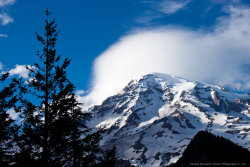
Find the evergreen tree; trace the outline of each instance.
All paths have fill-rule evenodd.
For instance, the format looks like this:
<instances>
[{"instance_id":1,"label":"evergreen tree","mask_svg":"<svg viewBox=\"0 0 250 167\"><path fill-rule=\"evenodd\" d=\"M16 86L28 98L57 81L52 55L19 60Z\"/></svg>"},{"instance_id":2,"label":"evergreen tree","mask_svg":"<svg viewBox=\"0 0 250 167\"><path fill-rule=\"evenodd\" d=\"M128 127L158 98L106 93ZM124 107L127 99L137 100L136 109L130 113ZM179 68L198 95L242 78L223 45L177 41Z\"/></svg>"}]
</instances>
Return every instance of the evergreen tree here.
<instances>
[{"instance_id":1,"label":"evergreen tree","mask_svg":"<svg viewBox=\"0 0 250 167\"><path fill-rule=\"evenodd\" d=\"M14 121L9 115L7 112L8 110L13 109L17 101L17 97L14 95L16 90L16 84L13 82L12 81L9 85L0 90L0 162L1 166L8 166L11 160L11 154L12 154L11 150L13 146L11 140L12 142L12 136L13 138L12 132L14 128ZM2 82L7 78L9 74L8 73L4 73L6 74L3 74L0 80Z\"/></svg>"},{"instance_id":2,"label":"evergreen tree","mask_svg":"<svg viewBox=\"0 0 250 167\"><path fill-rule=\"evenodd\" d=\"M176 163L170 165L168 165L172 167L195 166L209 166L207 165L202 165L206 163L209 164L217 163L216 167L217 166L226 166L222 164L225 163L231 164L235 163L236 165L241 163L245 166L249 166L250 162L250 152L249 150L238 145L229 140L219 136L217 136L207 131L199 131L190 142L180 158Z\"/></svg>"},{"instance_id":3,"label":"evergreen tree","mask_svg":"<svg viewBox=\"0 0 250 167\"><path fill-rule=\"evenodd\" d=\"M63 103L67 103L64 101L68 101L69 107L69 113L68 118L65 119L61 119L63 122L64 126L66 122L68 128L64 132L68 140L67 150L66 155L63 156L68 158L66 164L72 164L69 166L78 167L87 166L93 163L96 159L96 154L99 150L99 142L101 138L101 134L100 136L101 131L99 131L92 133L91 129L87 127L84 123L84 120L90 118L90 114L86 113L83 113L81 107L79 106L83 105L77 101L76 96L72 91L70 95L70 96L62 101Z\"/></svg>"},{"instance_id":4,"label":"evergreen tree","mask_svg":"<svg viewBox=\"0 0 250 167\"><path fill-rule=\"evenodd\" d=\"M61 165L57 160L63 161L62 160L59 154L65 148L62 148L63 139L64 131L66 127L62 124L63 120L61 119L66 119L68 114L68 110L67 103L61 103L67 97L69 92L72 91L73 87L69 81L66 76L66 69L70 62L68 58L64 59L61 64L61 56L56 55L56 51L55 46L57 40L58 32L56 29L57 25L55 24L55 20L50 20L50 12L46 10L45 31L44 36L37 35L38 41L42 44L43 48L42 52L37 54L40 59L40 63L36 63L31 67L27 66L31 80L28 81L28 92L35 96L41 105L34 108L33 114L28 114L32 117L34 117L34 112L36 112L36 116L41 119L35 126L39 132L41 141L41 146L42 150L40 158L42 159L40 163L46 166L50 166ZM25 115L26 118L29 115Z\"/></svg>"},{"instance_id":5,"label":"evergreen tree","mask_svg":"<svg viewBox=\"0 0 250 167\"><path fill-rule=\"evenodd\" d=\"M38 41L42 44L43 48L41 52L38 51L39 63L35 63L33 66L27 66L30 78L25 85L19 81L19 89L22 90L20 94L28 94L29 100L22 98L19 99L21 104L22 104L19 110L23 119L21 134L16 137L16 141L20 151L16 155L16 166L56 166L72 166L76 167L81 166L86 166L93 163L96 158L96 153L98 149L99 142L101 138L100 131L94 132L84 124L84 120L90 117L90 115L81 111L81 105L77 100L75 93L75 87L68 79L66 75L66 70L71 61L67 58L61 61L61 56L57 55L55 47L58 35L57 26L54 19L50 20L50 12L46 10L45 32L42 36L37 34L36 33Z\"/></svg>"},{"instance_id":6,"label":"evergreen tree","mask_svg":"<svg viewBox=\"0 0 250 167\"><path fill-rule=\"evenodd\" d=\"M19 149L19 150L15 155L15 166L28 166L26 167L33 166L39 166L40 161L39 163L40 156L39 158L40 147L39 128L38 126L40 121L39 116L34 114L36 114L36 106L32 104L32 103L25 99L18 99L22 106L18 109L21 109L22 111L21 119L22 117L23 119L21 127L21 134L19 134L15 135L14 141L15 141Z\"/></svg>"},{"instance_id":7,"label":"evergreen tree","mask_svg":"<svg viewBox=\"0 0 250 167\"><path fill-rule=\"evenodd\" d=\"M101 167L114 167L115 165L116 160L115 155L116 151L116 147L113 147L110 151L109 149L105 151L104 157L102 161L101 161L99 165L96 166Z\"/></svg>"}]
</instances>

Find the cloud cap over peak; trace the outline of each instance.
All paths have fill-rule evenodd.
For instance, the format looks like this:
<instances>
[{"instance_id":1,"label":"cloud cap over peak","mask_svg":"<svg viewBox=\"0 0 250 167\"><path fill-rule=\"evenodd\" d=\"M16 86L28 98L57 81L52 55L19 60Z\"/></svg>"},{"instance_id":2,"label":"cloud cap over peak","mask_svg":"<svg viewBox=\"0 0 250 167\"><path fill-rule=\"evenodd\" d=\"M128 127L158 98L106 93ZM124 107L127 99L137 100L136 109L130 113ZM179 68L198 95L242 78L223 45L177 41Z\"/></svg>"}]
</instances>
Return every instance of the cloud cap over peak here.
<instances>
[{"instance_id":1,"label":"cloud cap over peak","mask_svg":"<svg viewBox=\"0 0 250 167\"><path fill-rule=\"evenodd\" d=\"M114 94L121 90L131 79L136 79L144 74L155 72L165 73L182 77L188 79L213 84L217 84L237 90L250 91L250 76L249 72L250 62L250 24L249 20L250 16L250 9L241 7L228 7L229 17L221 17L218 23L212 32L204 32L201 30L192 30L175 27L161 27L145 30L138 29L131 33L123 37L117 42L111 46L95 60L93 71L94 78L92 82L92 92L84 98L86 104L90 103L94 104L102 102L105 98Z\"/></svg>"}]
</instances>

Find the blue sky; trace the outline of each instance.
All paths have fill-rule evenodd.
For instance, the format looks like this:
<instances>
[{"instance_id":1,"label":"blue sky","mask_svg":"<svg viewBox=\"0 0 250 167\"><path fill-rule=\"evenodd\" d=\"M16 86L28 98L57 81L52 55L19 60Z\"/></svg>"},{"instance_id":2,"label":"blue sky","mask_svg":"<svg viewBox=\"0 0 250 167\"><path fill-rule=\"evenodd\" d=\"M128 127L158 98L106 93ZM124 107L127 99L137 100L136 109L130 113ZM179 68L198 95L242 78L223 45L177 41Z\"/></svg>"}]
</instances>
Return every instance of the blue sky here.
<instances>
[{"instance_id":1,"label":"blue sky","mask_svg":"<svg viewBox=\"0 0 250 167\"><path fill-rule=\"evenodd\" d=\"M42 32L44 24L44 11L47 9L51 10L56 19L60 33L57 47L58 53L63 55L65 57L70 57L72 61L69 72L72 79L77 86L86 89L90 75L92 63L95 57L96 57L123 34L130 29L129 25L133 17L133 13L128 12L133 8L135 2L126 0L120 2L116 1L87 0L81 1L76 0L70 2L66 0L45 0L37 1L27 0L25 1L17 0L13 5L9 5L3 8L1 12L8 13L13 18L13 22L0 26L0 33L9 36L6 38L0 38L1 54L0 61L7 68L14 68L15 64L30 64L37 60L35 55L36 50L40 49L39 43L36 41L35 32Z\"/></svg>"},{"instance_id":2,"label":"blue sky","mask_svg":"<svg viewBox=\"0 0 250 167\"><path fill-rule=\"evenodd\" d=\"M44 25L44 10L49 9L55 17L60 31L59 39L57 45L57 52L64 57L70 57L72 62L69 68L69 77L78 89L92 91L103 83L105 85L111 84L105 80L116 82L121 79L118 76L128 72L124 69L118 68L124 65L129 66L133 58L137 64L145 64L145 66L138 65L138 68L129 68L133 71L140 71L140 67L144 69L151 65L150 63L142 61L143 57L136 56L142 54L137 49L141 47L132 48L128 45L136 41L135 47L144 40L154 41L156 39L154 43L146 43L141 49L147 51L148 46L154 46L151 52L150 48L148 53L163 55L162 53L169 54L175 58L179 56L175 54L179 47L185 46L184 41L190 41L190 45L187 51L195 50L196 40L206 41L200 48L210 45L213 49L208 50L204 49L196 54L201 54L209 52L214 49L210 54L216 55L220 52L226 54L230 44L221 46L225 50L216 49L212 45L219 45L230 38L245 42L242 46L249 43L249 38L244 38L249 34L247 20L250 1L246 0L144 0L82 0L74 0L70 1L66 0L0 0L0 69L3 71L12 70L13 74L25 74L21 66L17 66L19 70L14 70L17 65L29 65L38 60L35 54L37 50L41 48L35 37L35 32L41 33ZM238 59L243 60L236 64L229 65L236 68L231 68L225 67L226 71L218 76L226 78L221 80L213 75L213 71L203 74L210 77L201 77L199 73L191 75L192 70L188 73L184 73L197 64L202 64L202 59L191 57L190 67L183 65L183 71L175 72L168 69L162 69L152 68L152 71L143 71L137 75L147 72L164 72L204 82L213 83L217 83L236 90L241 90L248 91L250 87L248 83L249 79L249 50L235 47L232 53L242 50ZM165 46L158 48L159 42L168 43L157 36L165 36L177 42L172 42L177 49L171 52L164 51ZM132 52L127 52L134 57L123 60L124 56L119 53L124 53L130 48ZM105 69L115 63L118 67L110 70L117 70L117 75ZM132 78L137 76L132 74L124 77L124 83L128 82L128 78ZM228 79L229 72L235 74L235 80ZM238 35L230 36L236 32L246 32L245 36ZM211 63L210 67L222 71L218 66ZM227 39L218 35L218 31L227 36ZM239 76L235 69L241 67L242 69ZM234 24L240 24L243 29L235 28ZM214 56L213 61L221 60L225 57L221 58ZM125 85L118 83L117 89ZM225 58L234 61L235 57ZM203 37L192 37L198 35ZM209 43L208 40L216 42ZM244 81L240 78L247 78ZM229 29L228 31L220 29ZM104 86L103 89L109 89ZM158 65L152 64L153 67ZM138 41L136 37L140 37Z\"/></svg>"}]
</instances>

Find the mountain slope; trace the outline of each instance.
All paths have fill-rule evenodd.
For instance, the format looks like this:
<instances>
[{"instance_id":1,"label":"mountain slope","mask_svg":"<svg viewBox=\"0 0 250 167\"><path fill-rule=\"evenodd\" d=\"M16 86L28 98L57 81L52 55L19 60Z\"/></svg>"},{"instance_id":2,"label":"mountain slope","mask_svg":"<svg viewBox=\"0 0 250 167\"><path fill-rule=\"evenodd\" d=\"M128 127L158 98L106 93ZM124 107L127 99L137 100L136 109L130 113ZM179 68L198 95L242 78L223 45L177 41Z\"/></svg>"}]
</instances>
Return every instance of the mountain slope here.
<instances>
[{"instance_id":1,"label":"mountain slope","mask_svg":"<svg viewBox=\"0 0 250 167\"><path fill-rule=\"evenodd\" d=\"M183 153L183 155L177 162L177 163L171 165L171 167L194 166L198 166L205 165L216 166L212 164L216 164L218 166L229 166L227 165L223 165L227 163L232 165L233 166L249 166L250 162L250 151L237 145L226 139L221 137L216 136L208 132L203 131L199 131L195 136L189 144Z\"/></svg>"},{"instance_id":2,"label":"mountain slope","mask_svg":"<svg viewBox=\"0 0 250 167\"><path fill-rule=\"evenodd\" d=\"M177 161L190 141L198 131L205 130L218 134L233 141L246 148L250 149L250 137L249 135L250 127L249 123L250 119L250 99L248 95L241 95L232 93L220 87L201 84L202 83L188 81L184 79L163 74L150 74L143 76L139 81L133 80L117 95L107 98L101 105L90 108L89 112L93 113L93 117L88 126L100 128L105 128L107 131L103 138L102 143L103 147L117 147L117 156L128 159L133 163L145 166L163 166Z\"/></svg>"}]
</instances>

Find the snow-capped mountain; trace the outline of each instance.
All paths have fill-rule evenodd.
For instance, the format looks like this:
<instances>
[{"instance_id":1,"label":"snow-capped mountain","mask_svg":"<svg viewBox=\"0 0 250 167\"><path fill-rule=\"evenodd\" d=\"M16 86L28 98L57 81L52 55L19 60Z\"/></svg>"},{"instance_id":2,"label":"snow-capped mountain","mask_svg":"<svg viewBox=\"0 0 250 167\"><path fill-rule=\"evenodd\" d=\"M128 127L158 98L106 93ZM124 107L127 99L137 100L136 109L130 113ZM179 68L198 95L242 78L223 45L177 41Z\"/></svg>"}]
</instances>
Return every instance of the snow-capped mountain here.
<instances>
[{"instance_id":1,"label":"snow-capped mountain","mask_svg":"<svg viewBox=\"0 0 250 167\"><path fill-rule=\"evenodd\" d=\"M183 152L190 141L199 130L206 130L229 139L234 142L246 148L250 149L250 138L249 134L250 130L250 95L245 95L232 93L223 88L216 86L205 85L201 83L189 81L181 78L168 75L155 73L146 75L139 80L133 80L117 95L107 98L101 105L90 108L89 111L93 113L93 117L89 124L90 127L104 128L107 130L101 143L105 147L117 146L117 157L126 158L133 164L146 167L153 166L164 166L168 164L176 162Z\"/></svg>"}]
</instances>

